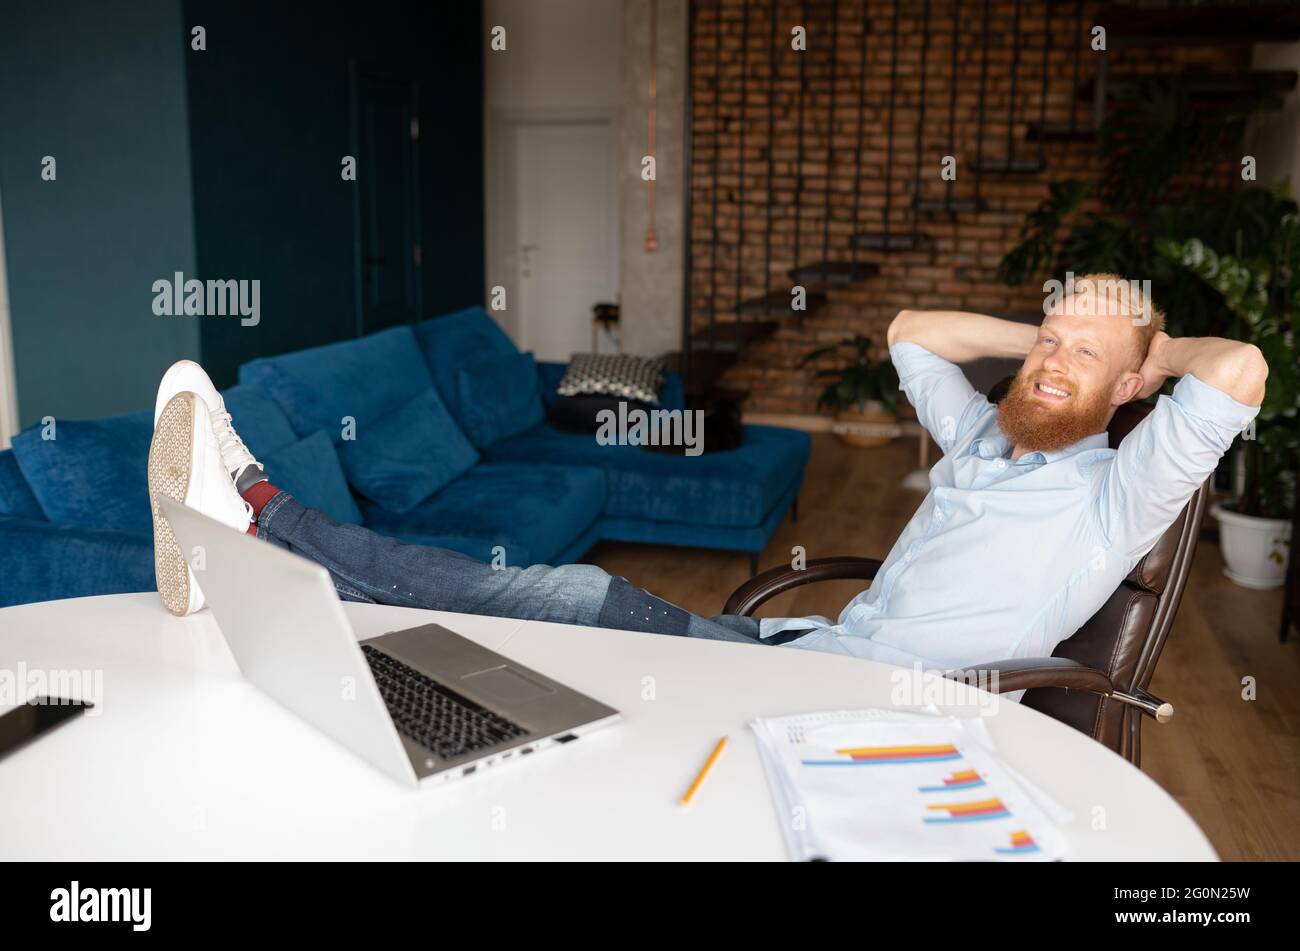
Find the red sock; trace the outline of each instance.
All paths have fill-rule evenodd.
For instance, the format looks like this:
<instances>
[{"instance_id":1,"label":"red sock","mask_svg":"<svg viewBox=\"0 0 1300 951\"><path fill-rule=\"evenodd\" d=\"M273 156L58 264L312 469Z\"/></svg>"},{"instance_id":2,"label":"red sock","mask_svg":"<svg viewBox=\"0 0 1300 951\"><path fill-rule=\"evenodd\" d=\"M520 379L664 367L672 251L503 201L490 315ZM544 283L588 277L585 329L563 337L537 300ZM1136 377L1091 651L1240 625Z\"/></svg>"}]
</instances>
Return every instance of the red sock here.
<instances>
[{"instance_id":1,"label":"red sock","mask_svg":"<svg viewBox=\"0 0 1300 951\"><path fill-rule=\"evenodd\" d=\"M268 481L264 480L254 484L242 493L242 497L250 504L253 510L254 519L258 518L266 504L281 491Z\"/></svg>"}]
</instances>

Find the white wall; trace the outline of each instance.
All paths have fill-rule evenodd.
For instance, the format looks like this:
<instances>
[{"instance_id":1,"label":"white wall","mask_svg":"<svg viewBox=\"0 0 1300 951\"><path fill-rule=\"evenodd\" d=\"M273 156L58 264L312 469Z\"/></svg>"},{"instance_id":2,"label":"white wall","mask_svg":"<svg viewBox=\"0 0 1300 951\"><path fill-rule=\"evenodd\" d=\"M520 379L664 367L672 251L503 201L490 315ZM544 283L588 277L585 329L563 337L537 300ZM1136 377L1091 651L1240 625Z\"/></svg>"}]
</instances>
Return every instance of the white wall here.
<instances>
[{"instance_id":1,"label":"white wall","mask_svg":"<svg viewBox=\"0 0 1300 951\"><path fill-rule=\"evenodd\" d=\"M1300 196L1300 91L1293 90L1286 96L1282 111L1260 114L1254 118L1247 144L1257 161L1258 182L1266 185L1276 183L1290 175L1293 197ZM1252 67L1258 70L1300 70L1300 43L1258 43L1253 48Z\"/></svg>"},{"instance_id":2,"label":"white wall","mask_svg":"<svg viewBox=\"0 0 1300 951\"><path fill-rule=\"evenodd\" d=\"M486 49L484 67L485 180L487 192L485 227L487 289L499 284L509 287L513 266L504 239L514 215L512 197L498 186L503 177L499 163L508 153L500 142L502 118L536 117L541 119L607 117L617 120L622 103L622 0L484 0L484 36L487 43L495 25L506 29L506 50ZM518 343L518 328L508 307L504 312L489 311Z\"/></svg>"},{"instance_id":3,"label":"white wall","mask_svg":"<svg viewBox=\"0 0 1300 951\"><path fill-rule=\"evenodd\" d=\"M497 24L507 28L507 49L502 52L485 52L485 109L544 109L617 108L621 103L622 3L618 0L486 0L484 5L485 33Z\"/></svg>"}]
</instances>

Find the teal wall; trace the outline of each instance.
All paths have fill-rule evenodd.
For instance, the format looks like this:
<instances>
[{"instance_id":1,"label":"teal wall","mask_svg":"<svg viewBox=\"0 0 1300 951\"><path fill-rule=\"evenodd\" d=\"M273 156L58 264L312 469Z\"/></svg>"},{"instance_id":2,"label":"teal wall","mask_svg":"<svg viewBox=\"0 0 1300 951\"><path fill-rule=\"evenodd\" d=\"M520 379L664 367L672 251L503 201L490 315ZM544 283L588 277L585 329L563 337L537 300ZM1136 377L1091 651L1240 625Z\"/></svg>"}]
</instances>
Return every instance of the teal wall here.
<instances>
[{"instance_id":1,"label":"teal wall","mask_svg":"<svg viewBox=\"0 0 1300 951\"><path fill-rule=\"evenodd\" d=\"M419 86L421 136L417 177L421 208L422 285L424 316L434 316L484 301L482 58L485 42L478 0L448 3L372 0L357 4L320 4L308 16L288 5L242 0L184 0L185 23L206 27L207 51L188 56L188 92L198 264L203 278L261 280L261 318L257 326L242 326L238 321L205 319L201 324L203 363L219 387L235 382L238 365L250 359L344 339L358 334L354 199L361 183L341 180L341 158L352 153L351 64L413 79Z\"/></svg>"},{"instance_id":2,"label":"teal wall","mask_svg":"<svg viewBox=\"0 0 1300 951\"><path fill-rule=\"evenodd\" d=\"M424 313L430 317L482 301L484 278L482 111L483 16L478 0L450 4L396 0L305 6L244 0L0 0L0 185L21 421L99 416L151 406L158 377L171 362L182 357L201 359L220 387L234 382L238 365L249 359L355 336L358 329L353 189L339 177L341 156L352 153L350 64L403 72L420 84L421 130L419 182ZM242 327L237 318L154 316L152 283L180 271L188 278L261 280L261 322ZM207 30L207 50L190 49L190 29L198 24ZM57 158L57 182L40 180L43 155Z\"/></svg>"},{"instance_id":3,"label":"teal wall","mask_svg":"<svg viewBox=\"0 0 1300 951\"><path fill-rule=\"evenodd\" d=\"M0 185L20 419L25 426L49 414L57 418L92 417L151 406L158 377L172 360L199 355L199 323L194 319L156 317L152 311L152 283L179 270L192 275L195 267L180 0L134 0L126 4L97 0L4 0L0 23ZM48 154L57 159L57 181L41 180L41 159Z\"/></svg>"}]
</instances>

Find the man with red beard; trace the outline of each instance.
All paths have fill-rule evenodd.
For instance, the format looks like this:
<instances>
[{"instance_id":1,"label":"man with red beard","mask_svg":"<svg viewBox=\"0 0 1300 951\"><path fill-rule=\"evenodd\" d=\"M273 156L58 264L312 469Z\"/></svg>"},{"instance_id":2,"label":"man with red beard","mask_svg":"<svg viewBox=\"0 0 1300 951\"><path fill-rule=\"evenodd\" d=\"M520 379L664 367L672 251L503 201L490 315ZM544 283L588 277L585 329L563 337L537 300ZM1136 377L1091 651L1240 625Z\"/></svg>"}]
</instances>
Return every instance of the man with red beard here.
<instances>
[{"instance_id":1,"label":"man with red beard","mask_svg":"<svg viewBox=\"0 0 1300 951\"><path fill-rule=\"evenodd\" d=\"M1259 410L1268 369L1258 347L1219 338L1171 338L1163 331L1164 319L1140 284L1109 274L1092 274L1074 281L1069 293L1051 302L1039 327L971 313L902 311L887 331L891 358L920 421L945 452L929 474L930 490L868 588L844 608L836 624L824 618L764 620L760 632L764 637L807 629L791 646L838 652L908 666L948 669L1021 656L1046 656L1091 617L1170 524ZM957 365L983 356L1024 360L1008 392L996 406L973 388ZM1156 393L1168 378L1182 378L1116 449L1109 448L1106 428L1118 406Z\"/></svg>"},{"instance_id":2,"label":"man with red beard","mask_svg":"<svg viewBox=\"0 0 1300 951\"><path fill-rule=\"evenodd\" d=\"M344 599L833 652L908 667L948 670L1019 656L1045 656L1092 616L1171 522L1259 409L1268 368L1256 347L1222 339L1170 339L1163 331L1163 317L1139 287L1109 275L1089 275L1053 304L1038 327L967 313L902 311L892 323L887 337L902 388L945 454L929 472L930 490L885 559L871 586L847 605L838 618L759 619L736 616L699 617L590 565L504 567L499 570L456 552L389 539L359 525L341 525L278 488L239 438L220 395L199 366L183 360L168 371L159 387L149 489L326 566ZM155 506L155 546L160 595L175 615L198 611L205 601L159 509ZM956 364L988 355L1024 360L1014 385L997 407L972 387ZM1118 405L1156 392L1168 377L1182 378L1115 450L1104 431Z\"/></svg>"}]
</instances>

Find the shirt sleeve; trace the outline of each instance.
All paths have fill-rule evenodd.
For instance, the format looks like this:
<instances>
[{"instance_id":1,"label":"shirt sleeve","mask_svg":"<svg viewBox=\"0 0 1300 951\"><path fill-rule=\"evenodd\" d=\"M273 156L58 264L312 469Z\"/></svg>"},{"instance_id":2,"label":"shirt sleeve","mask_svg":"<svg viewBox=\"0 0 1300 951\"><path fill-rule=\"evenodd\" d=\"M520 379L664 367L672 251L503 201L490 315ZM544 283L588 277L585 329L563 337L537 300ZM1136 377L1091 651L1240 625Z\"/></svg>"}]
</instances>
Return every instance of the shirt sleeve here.
<instances>
[{"instance_id":1,"label":"shirt sleeve","mask_svg":"<svg viewBox=\"0 0 1300 951\"><path fill-rule=\"evenodd\" d=\"M992 404L972 386L958 366L909 341L899 341L890 348L890 357L899 375L901 388L916 411L920 423L932 436L944 452L949 451Z\"/></svg>"},{"instance_id":2,"label":"shirt sleeve","mask_svg":"<svg viewBox=\"0 0 1300 951\"><path fill-rule=\"evenodd\" d=\"M1244 404L1188 373L1176 385L1171 396L1160 396L1154 409L1123 439L1108 467L1101 473L1097 511L1102 533L1113 550L1134 559L1143 556L1178 515L1200 485L1211 475L1237 435L1255 418L1261 408Z\"/></svg>"}]
</instances>

